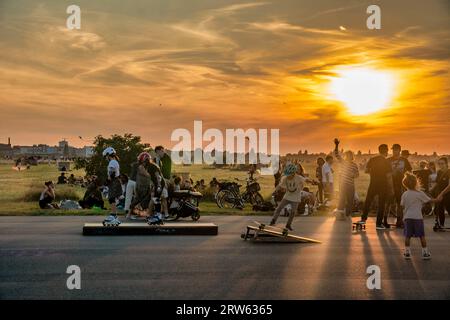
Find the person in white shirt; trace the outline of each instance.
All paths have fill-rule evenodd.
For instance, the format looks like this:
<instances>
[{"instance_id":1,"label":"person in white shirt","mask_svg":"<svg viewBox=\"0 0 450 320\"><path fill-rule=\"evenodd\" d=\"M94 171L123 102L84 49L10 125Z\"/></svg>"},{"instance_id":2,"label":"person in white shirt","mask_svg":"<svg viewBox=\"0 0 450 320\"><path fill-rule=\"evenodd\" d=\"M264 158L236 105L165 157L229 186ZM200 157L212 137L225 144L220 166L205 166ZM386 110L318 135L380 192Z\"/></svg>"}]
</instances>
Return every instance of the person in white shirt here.
<instances>
[{"instance_id":1,"label":"person in white shirt","mask_svg":"<svg viewBox=\"0 0 450 320\"><path fill-rule=\"evenodd\" d=\"M118 225L121 223L117 216L117 209L116 202L123 193L121 183L119 179L120 173L120 166L118 160L119 160L115 150L111 147L107 147L103 152L103 156L105 156L108 161L107 171L108 187L108 200L110 204L111 208L111 213L103 222L104 225Z\"/></svg>"},{"instance_id":2,"label":"person in white shirt","mask_svg":"<svg viewBox=\"0 0 450 320\"><path fill-rule=\"evenodd\" d=\"M332 155L328 155L325 160L325 164L322 167L322 182L324 190L324 198L330 201L333 197L334 191L334 179L332 166L333 162L333 157Z\"/></svg>"},{"instance_id":3,"label":"person in white shirt","mask_svg":"<svg viewBox=\"0 0 450 320\"><path fill-rule=\"evenodd\" d=\"M404 255L405 259L411 259L410 240L413 237L419 237L422 245L422 255L423 259L430 259L431 255L427 247L425 236L422 209L423 205L430 202L436 202L436 200L430 198L422 191L418 191L418 181L415 175L407 172L404 177L402 183L407 190L402 194L400 204L402 206L404 215L403 216L404 224L405 246Z\"/></svg>"},{"instance_id":4,"label":"person in white shirt","mask_svg":"<svg viewBox=\"0 0 450 320\"><path fill-rule=\"evenodd\" d=\"M289 205L291 206L290 214L285 228L292 231L292 223L295 215L297 211L298 206L302 199L302 193L303 187L305 182L311 182L311 180L300 175L296 173L298 169L296 165L292 164L287 164L284 169L284 175L281 179L280 184L274 189L273 196L282 188L286 190L285 194L275 210L274 214L270 223L271 226L275 225L278 218L283 208Z\"/></svg>"}]
</instances>

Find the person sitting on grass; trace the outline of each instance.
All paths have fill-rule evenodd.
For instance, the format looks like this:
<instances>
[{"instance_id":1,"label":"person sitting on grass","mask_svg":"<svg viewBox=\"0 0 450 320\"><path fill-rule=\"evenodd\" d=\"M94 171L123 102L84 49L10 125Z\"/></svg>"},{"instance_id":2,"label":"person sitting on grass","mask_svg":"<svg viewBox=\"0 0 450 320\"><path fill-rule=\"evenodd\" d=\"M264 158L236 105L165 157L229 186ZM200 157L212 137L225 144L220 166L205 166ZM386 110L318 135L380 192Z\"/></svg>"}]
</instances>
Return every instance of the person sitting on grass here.
<instances>
[{"instance_id":1,"label":"person sitting on grass","mask_svg":"<svg viewBox=\"0 0 450 320\"><path fill-rule=\"evenodd\" d=\"M52 181L48 181L43 185L45 185L44 189L41 194L39 200L39 205L41 209L57 209L58 205L52 202L55 200L55 194L54 185Z\"/></svg>"},{"instance_id":2,"label":"person sitting on grass","mask_svg":"<svg viewBox=\"0 0 450 320\"><path fill-rule=\"evenodd\" d=\"M411 259L410 241L411 237L420 237L422 248L422 255L423 259L430 259L431 255L427 247L425 236L422 209L423 205L430 202L436 202L436 200L430 198L422 191L418 191L418 181L415 175L414 175L406 171L402 183L407 190L402 194L400 203L404 213L403 217L404 223L405 247L404 255L405 259Z\"/></svg>"},{"instance_id":3,"label":"person sitting on grass","mask_svg":"<svg viewBox=\"0 0 450 320\"><path fill-rule=\"evenodd\" d=\"M101 208L101 209L105 209L104 204L104 202L100 188L102 185L101 180L96 177L95 176L87 187L87 189L82 200L79 201L80 206L84 209L90 209L95 206Z\"/></svg>"},{"instance_id":4,"label":"person sitting on grass","mask_svg":"<svg viewBox=\"0 0 450 320\"><path fill-rule=\"evenodd\" d=\"M67 184L74 185L77 181L75 177L74 174L70 174L70 175L67 181L69 183Z\"/></svg>"},{"instance_id":5,"label":"person sitting on grass","mask_svg":"<svg viewBox=\"0 0 450 320\"><path fill-rule=\"evenodd\" d=\"M64 172L63 171L59 177L58 176L57 184L67 184L67 179Z\"/></svg>"}]
</instances>

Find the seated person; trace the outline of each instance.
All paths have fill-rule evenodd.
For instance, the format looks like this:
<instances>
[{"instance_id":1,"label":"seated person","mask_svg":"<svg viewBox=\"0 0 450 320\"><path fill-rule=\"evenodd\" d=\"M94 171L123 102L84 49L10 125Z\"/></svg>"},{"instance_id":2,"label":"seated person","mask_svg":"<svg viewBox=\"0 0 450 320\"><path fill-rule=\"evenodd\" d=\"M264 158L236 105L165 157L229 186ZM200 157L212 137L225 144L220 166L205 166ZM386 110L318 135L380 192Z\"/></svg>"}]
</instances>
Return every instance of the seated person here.
<instances>
[{"instance_id":1,"label":"seated person","mask_svg":"<svg viewBox=\"0 0 450 320\"><path fill-rule=\"evenodd\" d=\"M57 184L67 184L67 177L66 179L65 174L63 171L59 177L58 176Z\"/></svg>"},{"instance_id":2,"label":"seated person","mask_svg":"<svg viewBox=\"0 0 450 320\"><path fill-rule=\"evenodd\" d=\"M80 206L84 209L90 209L94 206L104 209L105 209L104 205L104 201L100 189L101 185L102 185L99 179L95 178L91 182L88 186L86 191L82 200L79 201Z\"/></svg>"},{"instance_id":3,"label":"seated person","mask_svg":"<svg viewBox=\"0 0 450 320\"><path fill-rule=\"evenodd\" d=\"M55 199L55 195L54 186L52 181L47 181L49 182L45 182L45 186L44 189L41 194L39 200L39 205L41 209L57 209L59 205L55 204L52 203Z\"/></svg>"},{"instance_id":4,"label":"seated person","mask_svg":"<svg viewBox=\"0 0 450 320\"><path fill-rule=\"evenodd\" d=\"M210 187L213 188L218 186L219 185L219 181L214 177L213 177L209 184Z\"/></svg>"},{"instance_id":5,"label":"seated person","mask_svg":"<svg viewBox=\"0 0 450 320\"><path fill-rule=\"evenodd\" d=\"M71 174L68 179L67 182L68 180L68 184L72 184L72 185L76 183L76 179L74 175L75 174Z\"/></svg>"}]
</instances>

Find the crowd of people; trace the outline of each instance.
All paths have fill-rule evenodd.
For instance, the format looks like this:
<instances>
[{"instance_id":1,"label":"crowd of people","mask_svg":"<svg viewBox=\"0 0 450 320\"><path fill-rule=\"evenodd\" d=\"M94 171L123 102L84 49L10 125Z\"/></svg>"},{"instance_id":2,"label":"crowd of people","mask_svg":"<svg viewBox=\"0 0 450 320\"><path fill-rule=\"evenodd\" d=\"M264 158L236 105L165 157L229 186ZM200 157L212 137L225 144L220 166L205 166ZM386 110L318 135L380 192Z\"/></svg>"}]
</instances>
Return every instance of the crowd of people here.
<instances>
[{"instance_id":1,"label":"crowd of people","mask_svg":"<svg viewBox=\"0 0 450 320\"><path fill-rule=\"evenodd\" d=\"M365 165L364 171L369 174L370 180L359 224L365 224L370 210L376 197L377 201L376 230L384 230L392 227L387 221L389 210L394 207L397 219L394 227L404 229L405 241L404 257L410 259L410 237L417 237L421 239L423 259L429 259L431 256L426 244L423 219L423 213L425 206L434 203L434 211L436 215L436 221L435 230L443 229L445 221L445 211L450 212L450 189L448 160L445 156L438 159L438 170L433 162L420 161L419 170L413 170L408 158L410 152L402 152L400 144L394 144L391 149L393 155L388 157L389 149L385 143L378 147L379 154L369 159ZM353 151L347 151L342 154L338 151L340 142L336 138L334 152L326 157L317 159L316 175L318 187L318 197L320 201L331 200L335 193L333 163L335 159L340 163L339 194L335 214L338 219L345 219L351 217L356 194L355 180L359 175L359 168L354 159ZM302 200L301 194L303 189L303 184L309 180L305 178L301 164L293 162L282 163L282 169L275 174L275 189L274 194L282 187L285 191L283 199L278 205L271 221L271 225L275 224L281 210L289 203L295 209ZM286 228L292 230L293 213L287 221Z\"/></svg>"},{"instance_id":2,"label":"crowd of people","mask_svg":"<svg viewBox=\"0 0 450 320\"><path fill-rule=\"evenodd\" d=\"M404 228L405 240L405 258L410 255L410 237L420 237L425 258L429 257L424 231L423 214L425 205L435 204L431 211L436 215L436 229L444 228L446 211L450 213L450 191L448 159L444 157L438 158L437 165L433 162L420 161L418 170L414 170L408 159L409 152L404 152L399 144L391 145L392 155L388 157L389 147L385 144L381 144L378 149L378 154L370 158L362 167L355 162L355 157L352 151L339 152L340 140L334 139L334 152L316 159L315 179L310 179L299 161L284 160L280 162L279 171L275 173L275 188L272 196L278 195L279 199L270 224L275 225L282 209L291 206L286 228L292 231L292 222L299 206L306 198L309 203L315 203L315 196L304 183L311 183L318 186L317 199L319 203L330 203L337 193L335 214L338 219L345 220L353 215L355 203L359 201L354 181L359 177L359 171L363 168L370 178L359 224L365 224L376 199L376 230L384 230L392 227L388 220L388 212L393 209L396 217L395 228ZM117 214L119 206L126 212L126 219L134 219L136 212L148 216L149 222L158 223L169 216L169 191L185 189L192 190L205 190L207 186L203 178L195 182L190 179L172 175L172 159L162 146L157 146L153 157L149 152L142 152L131 166L129 175L121 174L119 160L115 150L111 147L104 149L103 156L108 160L107 171L107 197L112 212L105 220L106 224L120 224ZM85 196L78 202L82 208L97 207L105 210L104 197L104 183L94 176L85 181L75 178L72 173L68 178L63 171L58 178L57 184L70 184L83 183L86 187ZM54 184L48 180L40 196L39 203L40 208L56 208ZM339 187L336 193L334 163L339 163ZM220 182L215 178L209 183L209 187L216 187Z\"/></svg>"}]
</instances>

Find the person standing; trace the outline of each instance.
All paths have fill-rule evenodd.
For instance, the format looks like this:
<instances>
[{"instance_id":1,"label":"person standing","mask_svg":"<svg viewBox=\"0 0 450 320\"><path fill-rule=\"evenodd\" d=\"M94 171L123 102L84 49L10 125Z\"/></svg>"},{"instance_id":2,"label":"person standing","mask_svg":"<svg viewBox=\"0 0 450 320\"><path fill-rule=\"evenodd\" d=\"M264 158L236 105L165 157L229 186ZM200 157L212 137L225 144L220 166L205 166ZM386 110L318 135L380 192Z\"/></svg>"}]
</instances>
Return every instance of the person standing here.
<instances>
[{"instance_id":1,"label":"person standing","mask_svg":"<svg viewBox=\"0 0 450 320\"><path fill-rule=\"evenodd\" d=\"M164 179L169 180L171 179L171 174L172 162L171 158L166 151L163 146L158 146L155 148L156 158L156 163L160 168L163 175Z\"/></svg>"},{"instance_id":2,"label":"person standing","mask_svg":"<svg viewBox=\"0 0 450 320\"><path fill-rule=\"evenodd\" d=\"M427 194L429 194L429 181L431 173L431 171L428 167L428 165L427 161L423 160L422 159L419 163L419 168L418 170L414 170L413 173L418 179L419 186L421 190L425 192Z\"/></svg>"},{"instance_id":3,"label":"person standing","mask_svg":"<svg viewBox=\"0 0 450 320\"><path fill-rule=\"evenodd\" d=\"M131 217L131 211L135 208L131 207L131 206L133 198L136 196L136 182L139 165L139 157L138 155L138 160L132 163L129 177L128 182L125 193L126 198L125 199L125 203L124 208L126 215L126 219L130 219Z\"/></svg>"},{"instance_id":4,"label":"person standing","mask_svg":"<svg viewBox=\"0 0 450 320\"><path fill-rule=\"evenodd\" d=\"M325 163L325 161L322 157L318 157L316 161L317 166L316 169L316 173L315 175L317 179L318 183L318 199L320 203L323 203L324 199L324 194L322 178L322 168Z\"/></svg>"},{"instance_id":5,"label":"person standing","mask_svg":"<svg viewBox=\"0 0 450 320\"><path fill-rule=\"evenodd\" d=\"M386 197L390 189L392 189L392 170L389 162L386 158L388 154L388 147L385 143L378 147L379 155L371 158L367 163L365 171L370 175L370 181L365 201L363 212L360 223L365 223L368 217L371 205L375 197L378 196L378 203L376 223L376 229L381 230L387 229L383 225Z\"/></svg>"},{"instance_id":6,"label":"person standing","mask_svg":"<svg viewBox=\"0 0 450 320\"><path fill-rule=\"evenodd\" d=\"M118 157L114 148L108 147L103 151L103 155L108 161L107 171L108 187L108 200L110 204L111 208L111 213L103 222L104 225L118 225L121 223L117 216L117 206L116 202L122 194L123 192L121 183L119 179L120 175L120 166L118 161Z\"/></svg>"},{"instance_id":7,"label":"person standing","mask_svg":"<svg viewBox=\"0 0 450 320\"><path fill-rule=\"evenodd\" d=\"M161 208L164 213L166 219L169 217L168 198L168 191L167 187L170 183L171 175L172 162L171 158L166 151L163 146L158 146L155 148L156 156L156 164L160 167L165 184L160 194L161 200Z\"/></svg>"},{"instance_id":8,"label":"person standing","mask_svg":"<svg viewBox=\"0 0 450 320\"><path fill-rule=\"evenodd\" d=\"M326 156L324 165L322 167L322 181L324 192L324 201L328 201L332 200L334 192L334 178L333 174L334 172L332 168L333 160L333 156L331 155L327 155L329 156Z\"/></svg>"},{"instance_id":9,"label":"person standing","mask_svg":"<svg viewBox=\"0 0 450 320\"><path fill-rule=\"evenodd\" d=\"M393 154L392 157L387 158L391 166L392 173L393 193L389 195L388 205L394 204L396 208L395 208L397 217L396 226L398 228L403 228L403 212L400 206L401 197L406 188L402 184L403 178L406 172L411 172L412 168L407 158L401 155L402 150L400 144L394 144L392 147ZM387 221L387 216L385 216L384 223L385 228L389 228L390 226Z\"/></svg>"},{"instance_id":10,"label":"person standing","mask_svg":"<svg viewBox=\"0 0 450 320\"><path fill-rule=\"evenodd\" d=\"M334 153L339 162L340 166L340 177L339 198L338 205L336 210L337 218L345 219L344 212L346 217L351 217L353 209L355 197L355 180L359 175L359 171L357 166L354 161L354 156L353 152L349 150L344 153L344 157L343 159L339 153L339 149L338 149L340 141L337 139L334 140L335 146Z\"/></svg>"},{"instance_id":11,"label":"person standing","mask_svg":"<svg viewBox=\"0 0 450 320\"><path fill-rule=\"evenodd\" d=\"M438 197L439 202L435 205L436 221L436 228L440 229L445 227L445 209L450 215L450 193L448 190L450 183L450 170L448 166L448 160L446 157L442 157L437 161L439 169L437 173L436 183L435 187L431 191L432 196Z\"/></svg>"}]
</instances>

